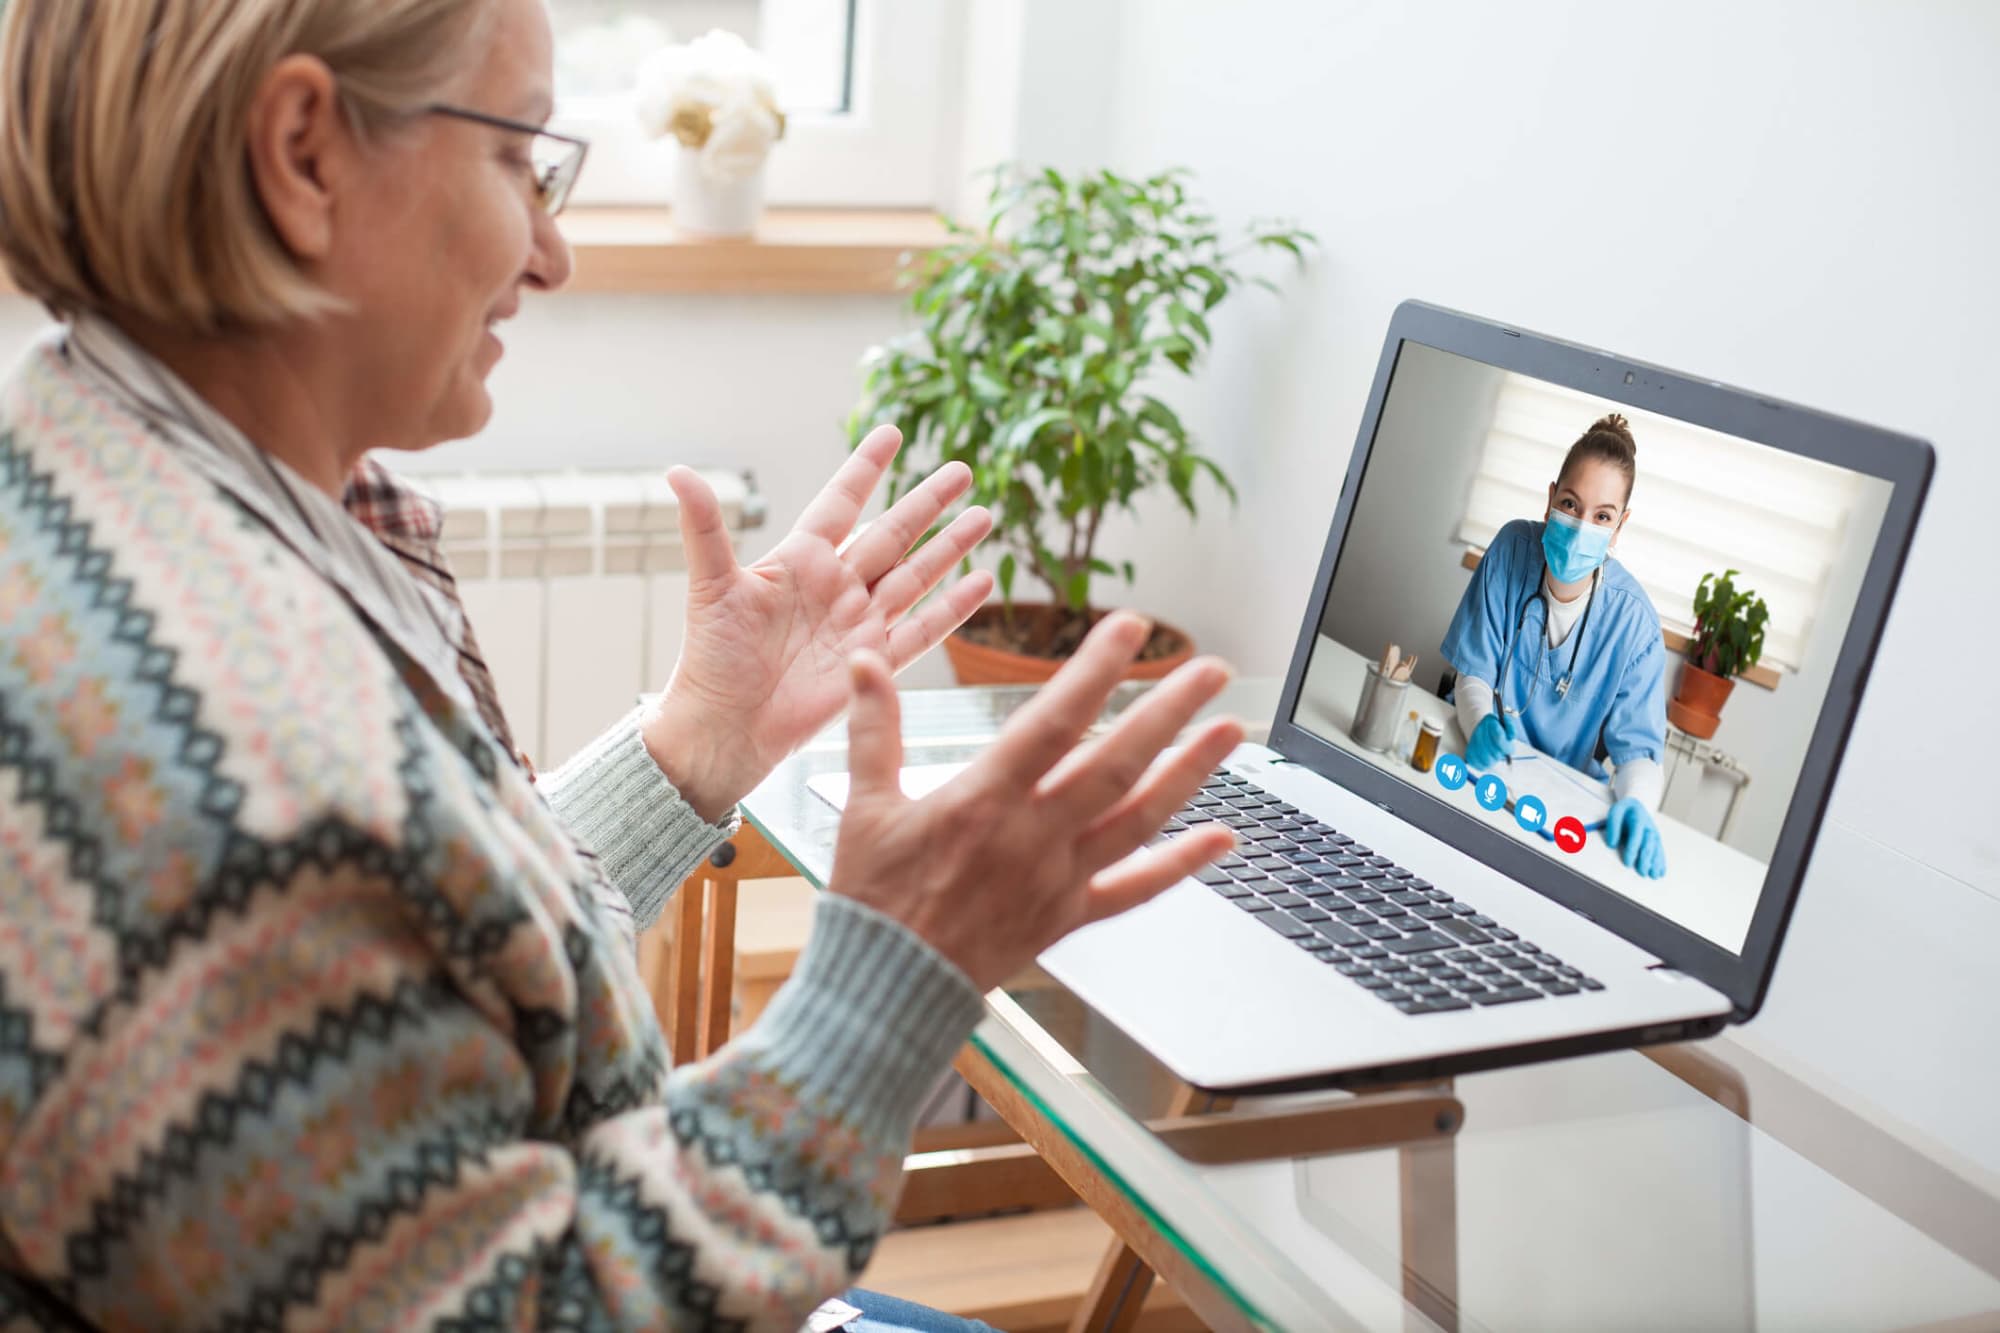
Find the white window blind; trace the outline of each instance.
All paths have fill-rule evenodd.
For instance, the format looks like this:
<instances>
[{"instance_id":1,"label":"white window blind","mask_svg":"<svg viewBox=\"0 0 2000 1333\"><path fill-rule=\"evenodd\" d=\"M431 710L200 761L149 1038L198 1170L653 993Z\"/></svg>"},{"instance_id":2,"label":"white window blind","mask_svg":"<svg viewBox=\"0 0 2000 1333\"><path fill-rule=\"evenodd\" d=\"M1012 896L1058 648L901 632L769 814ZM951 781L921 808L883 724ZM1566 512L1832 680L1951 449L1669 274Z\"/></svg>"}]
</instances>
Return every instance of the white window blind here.
<instances>
[{"instance_id":1,"label":"white window blind","mask_svg":"<svg viewBox=\"0 0 2000 1333\"><path fill-rule=\"evenodd\" d=\"M1510 372L1501 385L1458 539L1484 549L1503 524L1518 517L1539 518L1569 446L1605 411L1618 410L1628 417L1639 450L1631 516L1618 542L1617 557L1645 588L1667 628L1692 633L1692 597L1703 574L1737 569L1737 588L1754 590L1769 606L1764 664L1796 670L1821 609L1828 582L1862 493L1862 478L1852 472Z\"/></svg>"}]
</instances>

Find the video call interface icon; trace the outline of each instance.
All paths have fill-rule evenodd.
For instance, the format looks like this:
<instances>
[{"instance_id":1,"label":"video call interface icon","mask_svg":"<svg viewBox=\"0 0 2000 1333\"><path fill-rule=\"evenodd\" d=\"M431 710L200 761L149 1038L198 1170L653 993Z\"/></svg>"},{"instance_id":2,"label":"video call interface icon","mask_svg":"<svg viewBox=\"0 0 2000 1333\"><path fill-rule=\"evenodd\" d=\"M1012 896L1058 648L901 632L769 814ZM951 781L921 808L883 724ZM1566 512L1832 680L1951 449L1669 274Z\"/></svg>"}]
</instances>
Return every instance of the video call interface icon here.
<instances>
[{"instance_id":1,"label":"video call interface icon","mask_svg":"<svg viewBox=\"0 0 2000 1333\"><path fill-rule=\"evenodd\" d=\"M1573 854L1580 852L1587 842L1586 826L1573 816L1564 816L1550 828L1547 806L1539 796L1524 793L1514 799L1515 820L1523 829L1549 839L1563 852ZM1452 791L1462 789L1469 781L1473 782L1475 799L1483 809L1496 813L1507 805L1509 795L1505 782L1497 774L1487 773L1474 778L1461 755L1447 752L1437 757L1432 770L1441 786Z\"/></svg>"}]
</instances>

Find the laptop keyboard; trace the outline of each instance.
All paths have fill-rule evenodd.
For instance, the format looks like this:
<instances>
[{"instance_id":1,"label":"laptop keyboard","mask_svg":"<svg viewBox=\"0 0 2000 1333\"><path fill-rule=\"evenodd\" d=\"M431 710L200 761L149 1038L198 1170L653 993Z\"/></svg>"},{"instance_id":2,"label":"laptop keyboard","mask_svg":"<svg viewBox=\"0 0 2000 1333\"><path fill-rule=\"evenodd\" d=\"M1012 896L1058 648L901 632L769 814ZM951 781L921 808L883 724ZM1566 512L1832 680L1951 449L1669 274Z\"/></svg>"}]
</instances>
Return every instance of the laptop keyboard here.
<instances>
[{"instance_id":1,"label":"laptop keyboard","mask_svg":"<svg viewBox=\"0 0 2000 1333\"><path fill-rule=\"evenodd\" d=\"M1605 989L1602 984L1390 860L1262 790L1227 773L1217 773L1163 829L1167 835L1211 821L1233 828L1240 844L1235 852L1197 874L1196 879L1339 974L1406 1014L1419 1015L1530 1001Z\"/></svg>"}]
</instances>

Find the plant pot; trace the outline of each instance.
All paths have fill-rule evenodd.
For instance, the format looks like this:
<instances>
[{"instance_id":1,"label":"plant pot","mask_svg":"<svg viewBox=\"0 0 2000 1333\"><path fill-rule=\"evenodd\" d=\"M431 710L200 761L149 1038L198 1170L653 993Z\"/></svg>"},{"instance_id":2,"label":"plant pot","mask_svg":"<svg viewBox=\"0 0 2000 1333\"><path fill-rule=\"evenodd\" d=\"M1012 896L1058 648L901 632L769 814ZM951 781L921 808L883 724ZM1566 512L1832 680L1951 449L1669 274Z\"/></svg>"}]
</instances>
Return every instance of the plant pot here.
<instances>
[{"instance_id":1,"label":"plant pot","mask_svg":"<svg viewBox=\"0 0 2000 1333\"><path fill-rule=\"evenodd\" d=\"M1001 606L990 603L974 613L965 626L945 639L945 650L960 686L1020 684L1040 684L1052 678L1068 658L1037 656L967 637L968 629L976 635L1001 621ZM1152 647L1169 635L1179 643L1157 656L1135 661L1122 677L1127 680L1155 680L1163 677L1194 656L1193 639L1183 631L1162 622L1156 622ZM1047 603L1015 603L1015 621L1046 624L1054 619L1055 609Z\"/></svg>"},{"instance_id":2,"label":"plant pot","mask_svg":"<svg viewBox=\"0 0 2000 1333\"><path fill-rule=\"evenodd\" d=\"M1734 680L1712 673L1687 660L1683 665L1676 697L1666 705L1669 720L1684 732L1701 739L1711 739L1719 726L1721 709L1734 688Z\"/></svg>"},{"instance_id":3,"label":"plant pot","mask_svg":"<svg viewBox=\"0 0 2000 1333\"><path fill-rule=\"evenodd\" d=\"M741 179L721 181L712 178L702 169L702 150L678 144L675 151L671 188L672 199L671 222L681 233L710 238L748 237L753 234L763 209L765 167L761 163L756 170Z\"/></svg>"}]
</instances>

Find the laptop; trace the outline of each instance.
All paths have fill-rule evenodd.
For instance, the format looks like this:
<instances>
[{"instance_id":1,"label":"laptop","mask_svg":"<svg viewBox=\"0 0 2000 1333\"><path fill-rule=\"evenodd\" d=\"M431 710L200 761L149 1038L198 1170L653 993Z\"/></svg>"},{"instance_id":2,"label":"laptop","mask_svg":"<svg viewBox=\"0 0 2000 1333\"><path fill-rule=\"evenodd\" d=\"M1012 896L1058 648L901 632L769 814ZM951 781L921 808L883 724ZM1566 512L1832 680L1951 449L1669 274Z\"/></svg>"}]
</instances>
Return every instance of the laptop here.
<instances>
[{"instance_id":1,"label":"laptop","mask_svg":"<svg viewBox=\"0 0 2000 1333\"><path fill-rule=\"evenodd\" d=\"M1079 931L1044 953L1043 967L1192 1086L1233 1093L1395 1082L1708 1035L1754 1017L1766 992L1935 463L1929 444L1757 394L1414 301L1394 312L1351 458L1299 482L1340 492L1267 743L1242 745L1166 830L1217 820L1238 830L1239 852L1138 909ZM1603 471L1577 471L1560 499L1551 496L1574 442L1613 413L1636 445L1627 516L1608 555L1559 599L1548 585L1576 550L1542 541L1544 529L1602 526ZM1728 573L1733 595L1752 593L1737 616L1762 649L1718 711L1681 688L1703 575ZM1481 683L1518 715L1503 752L1469 763L1459 697ZM1630 867L1603 823L1626 795L1648 810L1657 842Z\"/></svg>"}]
</instances>

